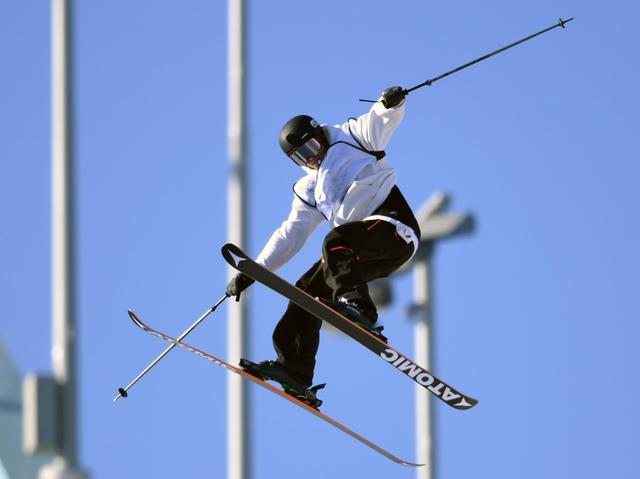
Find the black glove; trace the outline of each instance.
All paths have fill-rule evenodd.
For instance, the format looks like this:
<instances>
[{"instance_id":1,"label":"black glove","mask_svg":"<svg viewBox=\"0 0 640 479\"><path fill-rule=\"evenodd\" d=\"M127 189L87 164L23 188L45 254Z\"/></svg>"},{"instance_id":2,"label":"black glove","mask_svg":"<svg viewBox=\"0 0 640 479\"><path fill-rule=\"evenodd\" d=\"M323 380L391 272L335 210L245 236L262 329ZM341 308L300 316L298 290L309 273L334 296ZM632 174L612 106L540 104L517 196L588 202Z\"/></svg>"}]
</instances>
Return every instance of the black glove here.
<instances>
[{"instance_id":1,"label":"black glove","mask_svg":"<svg viewBox=\"0 0 640 479\"><path fill-rule=\"evenodd\" d=\"M237 273L232 279L229 283L226 290L226 294L229 296L236 296L239 301L240 294L252 284L256 281L242 273Z\"/></svg>"},{"instance_id":2,"label":"black glove","mask_svg":"<svg viewBox=\"0 0 640 479\"><path fill-rule=\"evenodd\" d=\"M399 86L388 87L382 94L381 102L387 109L395 107L399 105L404 99L407 93L406 90Z\"/></svg>"}]
</instances>

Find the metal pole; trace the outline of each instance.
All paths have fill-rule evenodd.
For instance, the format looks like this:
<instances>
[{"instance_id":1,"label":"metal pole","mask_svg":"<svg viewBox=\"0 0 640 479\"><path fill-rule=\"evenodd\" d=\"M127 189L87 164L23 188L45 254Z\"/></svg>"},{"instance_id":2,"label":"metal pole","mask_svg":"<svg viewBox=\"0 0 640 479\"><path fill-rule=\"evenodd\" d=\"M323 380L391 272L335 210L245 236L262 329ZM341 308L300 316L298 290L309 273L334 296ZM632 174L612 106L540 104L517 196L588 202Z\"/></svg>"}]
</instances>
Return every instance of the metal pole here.
<instances>
[{"instance_id":1,"label":"metal pole","mask_svg":"<svg viewBox=\"0 0 640 479\"><path fill-rule=\"evenodd\" d=\"M118 389L118 394L114 397L113 402L117 401L121 397L128 397L128 391L143 377L176 346L176 343L172 343L158 356L137 376L125 387ZM206 311L177 338L177 341L181 341L188 335L223 303L228 297L226 293L217 303ZM128 312L132 320L136 321L136 315L130 308Z\"/></svg>"},{"instance_id":2,"label":"metal pole","mask_svg":"<svg viewBox=\"0 0 640 479\"><path fill-rule=\"evenodd\" d=\"M52 360L53 372L58 390L58 446L55 459L40 471L41 479L56 479L87 478L87 474L78 468L77 451L76 348L77 336L75 314L74 282L73 203L73 178L71 72L71 0L52 0L52 230L52 302L53 328Z\"/></svg>"},{"instance_id":3,"label":"metal pole","mask_svg":"<svg viewBox=\"0 0 640 479\"><path fill-rule=\"evenodd\" d=\"M246 241L246 177L245 154L245 79L244 74L245 52L244 37L245 11L244 0L229 0L228 34L229 50L228 66L229 74L228 146L230 173L228 188L228 240L244 249ZM236 375L228 375L228 439L228 479L246 479L250 477L249 464L248 415L249 407L245 380ZM238 361L240 357L245 356L246 340L247 295L243 295L243 300L229 308L228 327L228 357L230 361ZM229 280L235 272L230 267L228 273Z\"/></svg>"},{"instance_id":4,"label":"metal pole","mask_svg":"<svg viewBox=\"0 0 640 479\"><path fill-rule=\"evenodd\" d=\"M415 354L417 363L423 365L429 370L433 370L433 356L431 344L433 319L433 313L431 261L433 242L422 242L416 257L413 268L414 284L414 305L417 315L415 326L414 339ZM434 425L431 396L424 388L416 387L416 462L425 464L427 466L416 469L416 479L432 479L436 477L434 454Z\"/></svg>"},{"instance_id":5,"label":"metal pole","mask_svg":"<svg viewBox=\"0 0 640 479\"><path fill-rule=\"evenodd\" d=\"M565 28L565 24L573 20L575 18L573 17L567 20L559 19L559 23L507 45L460 66L438 76L430 79L406 90L407 94L415 90L426 86L430 86L437 81L487 59L532 39L549 31L558 27Z\"/></svg>"},{"instance_id":6,"label":"metal pole","mask_svg":"<svg viewBox=\"0 0 640 479\"><path fill-rule=\"evenodd\" d=\"M549 31L558 27L565 28L565 24L575 19L573 17L567 20L559 19L559 23L528 36L503 47L482 56L462 65L435 77L425 81L419 84L404 90L405 95L413 91L426 86L432 86L433 83L458 72L482 61L532 39ZM359 99L359 101L372 103L376 103L378 100Z\"/></svg>"}]
</instances>

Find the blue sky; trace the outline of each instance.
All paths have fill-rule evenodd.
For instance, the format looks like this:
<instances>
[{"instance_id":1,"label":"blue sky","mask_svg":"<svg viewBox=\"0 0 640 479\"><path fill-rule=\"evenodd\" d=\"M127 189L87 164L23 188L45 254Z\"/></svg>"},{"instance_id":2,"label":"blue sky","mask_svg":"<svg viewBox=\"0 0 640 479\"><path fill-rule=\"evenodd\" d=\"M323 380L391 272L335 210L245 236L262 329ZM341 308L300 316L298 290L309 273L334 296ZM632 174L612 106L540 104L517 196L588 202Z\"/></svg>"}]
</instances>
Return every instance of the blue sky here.
<instances>
[{"instance_id":1,"label":"blue sky","mask_svg":"<svg viewBox=\"0 0 640 479\"><path fill-rule=\"evenodd\" d=\"M438 478L632 477L636 473L638 336L639 194L637 3L629 1L438 2L415 2L399 7L396 1L248 2L248 109L250 228L248 252L254 255L288 213L292 185L301 172L278 151L277 134L282 124L293 115L307 112L323 122L337 123L367 110L357 99L374 97L394 83L409 87L567 17L576 16L575 22L410 95L405 120L387 149L405 195L416 210L436 189L452 195L452 210L473 212L479 227L473 236L439 244L435 261L435 373L481 401L478 407L465 413L436 404ZM177 335L224 293L227 274L218 248L226 241L227 117L226 1L114 2L75 2L75 107L77 283L80 368L80 459L95 477L223 477L226 472L226 371L176 350L133 390L129 400L111 403L117 387L127 384L165 345L133 328L125 312L131 307L157 328ZM0 2L0 299L0 332L21 371L50 371L50 71L49 4L32 1ZM408 477L415 472L399 467L289 404L252 385L254 477ZM413 459L413 385L354 342L324 333L315 377L329 384L323 392L325 411L401 456ZM251 288L250 358L272 358L270 333L286 303L262 287ZM396 303L381 315L392 344L412 355L412 327L404 312L412 297L410 276L394 280ZM226 305L190 336L190 343L226 358ZM324 228L281 273L294 281L317 256Z\"/></svg>"}]
</instances>

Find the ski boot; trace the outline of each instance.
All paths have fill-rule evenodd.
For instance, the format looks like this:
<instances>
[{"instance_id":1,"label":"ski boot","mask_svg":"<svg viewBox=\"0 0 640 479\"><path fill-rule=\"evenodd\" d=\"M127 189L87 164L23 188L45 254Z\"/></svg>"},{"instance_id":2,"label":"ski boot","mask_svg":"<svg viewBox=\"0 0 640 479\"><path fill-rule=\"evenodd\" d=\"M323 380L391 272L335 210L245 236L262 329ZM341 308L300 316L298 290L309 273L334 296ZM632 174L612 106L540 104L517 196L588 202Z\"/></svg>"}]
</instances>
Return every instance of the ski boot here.
<instances>
[{"instance_id":1,"label":"ski boot","mask_svg":"<svg viewBox=\"0 0 640 479\"><path fill-rule=\"evenodd\" d=\"M311 385L302 383L293 378L283 365L275 361L268 360L257 364L243 358L239 362L240 367L245 371L252 375L257 377L262 380L271 380L280 384L285 392L317 410L323 402L317 398L317 391L325 387L327 384L321 384L311 387Z\"/></svg>"},{"instance_id":2,"label":"ski boot","mask_svg":"<svg viewBox=\"0 0 640 479\"><path fill-rule=\"evenodd\" d=\"M330 300L319 298L318 299L322 302L334 310L346 317L347 319L361 327L386 343L388 342L388 338L383 335L382 332L385 326L374 326L374 322L368 317L367 317L359 307L353 303L343 298L336 300Z\"/></svg>"}]
</instances>

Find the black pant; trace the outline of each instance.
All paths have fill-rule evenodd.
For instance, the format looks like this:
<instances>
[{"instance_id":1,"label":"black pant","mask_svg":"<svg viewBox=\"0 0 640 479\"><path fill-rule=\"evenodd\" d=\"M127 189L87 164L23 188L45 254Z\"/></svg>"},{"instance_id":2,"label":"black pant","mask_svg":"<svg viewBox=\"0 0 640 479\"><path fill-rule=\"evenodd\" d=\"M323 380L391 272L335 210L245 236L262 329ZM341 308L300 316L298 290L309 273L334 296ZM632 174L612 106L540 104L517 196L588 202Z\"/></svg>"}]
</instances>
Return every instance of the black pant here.
<instances>
[{"instance_id":1,"label":"black pant","mask_svg":"<svg viewBox=\"0 0 640 479\"><path fill-rule=\"evenodd\" d=\"M369 295L367 282L387 276L397 269L410 258L414 250L414 245L406 242L397 234L395 226L389 222L378 220L349 222L331 230L325 238L323 244L322 258L311 267L297 282L296 286L314 296L326 299L338 299L343 297L359 306L374 323L377 318L376 308ZM278 323L273 334L273 343L278 356L278 361L298 375L302 382L312 381L315 364L315 358L319 344L319 333L322 321L298 306L290 302L283 316Z\"/></svg>"}]
</instances>

